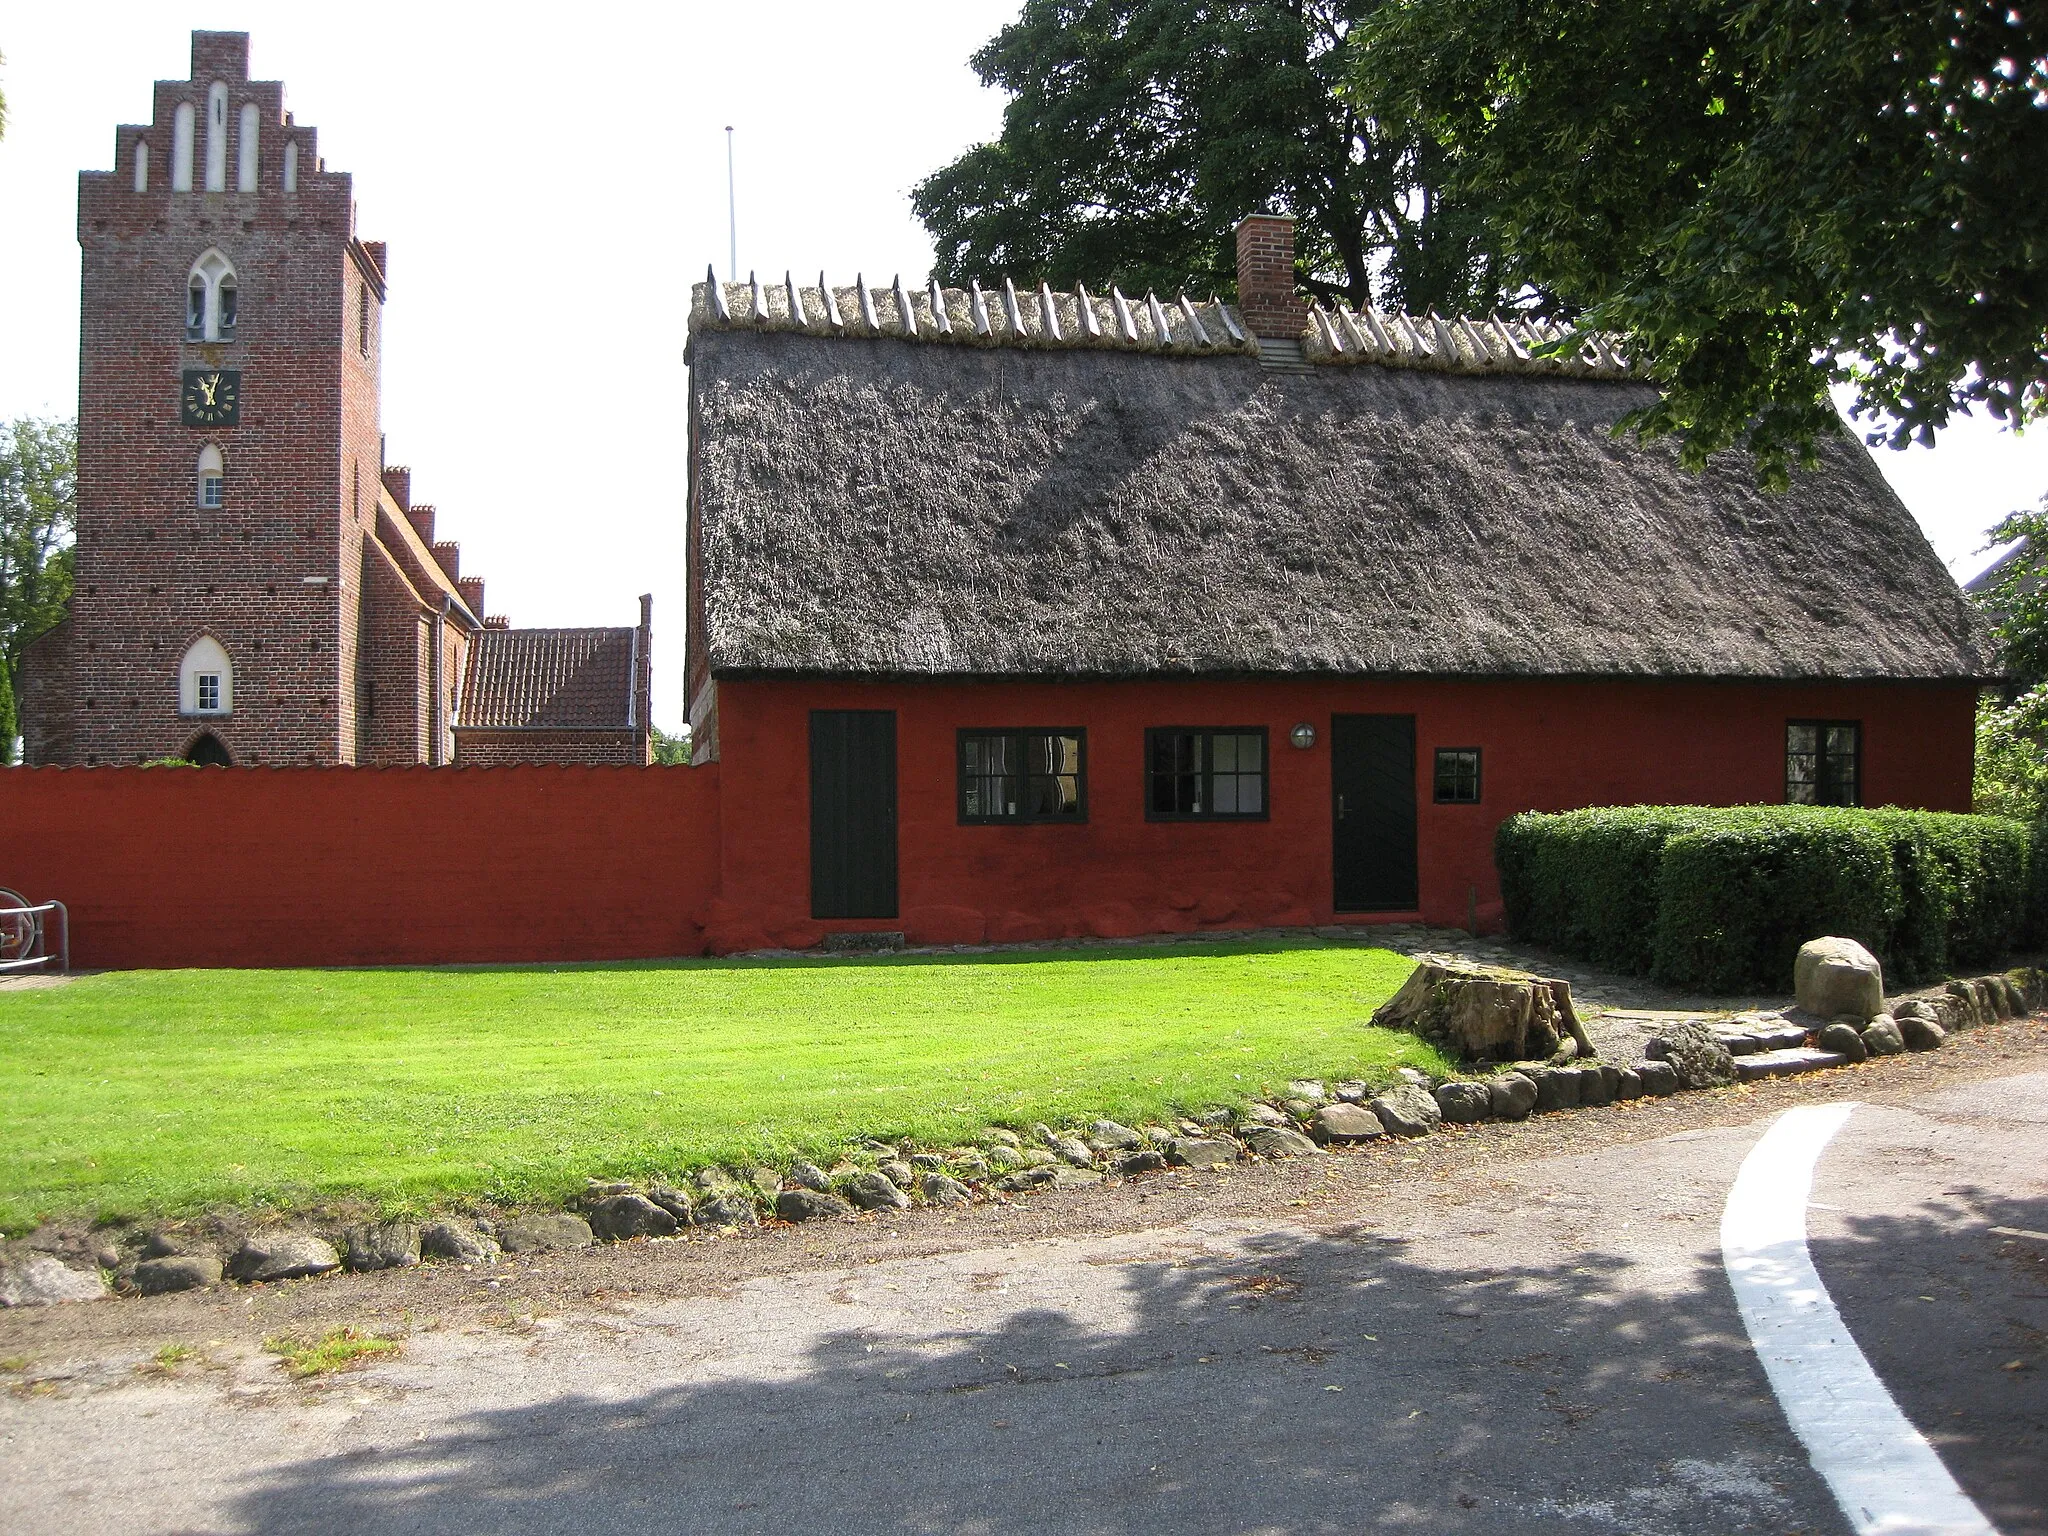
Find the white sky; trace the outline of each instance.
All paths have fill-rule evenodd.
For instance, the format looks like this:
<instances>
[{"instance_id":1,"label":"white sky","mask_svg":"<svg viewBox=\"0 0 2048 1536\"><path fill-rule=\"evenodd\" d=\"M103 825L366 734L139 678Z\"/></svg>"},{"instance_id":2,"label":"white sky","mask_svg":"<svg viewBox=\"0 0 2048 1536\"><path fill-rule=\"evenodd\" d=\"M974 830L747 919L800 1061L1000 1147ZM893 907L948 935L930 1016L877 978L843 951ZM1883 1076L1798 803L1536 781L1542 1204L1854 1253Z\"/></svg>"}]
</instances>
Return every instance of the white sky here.
<instances>
[{"instance_id":1,"label":"white sky","mask_svg":"<svg viewBox=\"0 0 2048 1536\"><path fill-rule=\"evenodd\" d=\"M353 172L363 236L390 242L391 279L383 379L390 460L413 466L415 498L439 507L438 533L462 541L464 571L488 579L488 608L526 624L629 624L639 591L656 594L655 718L670 729L682 721L685 332L689 287L710 260L727 269L725 124L737 127L739 269L923 282L932 250L907 201L915 181L998 129L1003 99L980 88L965 61L1017 8L1017 0L891 0L884 4L619 4L581 9L417 3L390 15L269 2L208 9L77 1L65 6L11 6L0 25L9 125L0 146L0 292L9 295L8 335L0 355L0 416L75 413L77 377L76 171L110 168L115 124L148 120L151 81L187 75L192 28L250 31L252 77L283 80L298 121L317 127L328 168ZM1952 570L1974 572L1984 527L2048 492L2048 428L2019 439L1979 420L1955 427L1936 449L1877 456Z\"/></svg>"}]
</instances>

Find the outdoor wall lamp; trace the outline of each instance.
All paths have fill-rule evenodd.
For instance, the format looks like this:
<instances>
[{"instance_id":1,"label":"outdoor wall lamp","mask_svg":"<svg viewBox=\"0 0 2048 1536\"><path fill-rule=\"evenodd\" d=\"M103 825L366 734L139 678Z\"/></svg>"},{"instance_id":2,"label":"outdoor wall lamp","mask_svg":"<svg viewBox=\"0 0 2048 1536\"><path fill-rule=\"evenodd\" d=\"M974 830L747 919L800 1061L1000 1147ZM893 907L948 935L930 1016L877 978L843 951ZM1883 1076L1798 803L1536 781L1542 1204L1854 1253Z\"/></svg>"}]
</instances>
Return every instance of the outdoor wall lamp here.
<instances>
[{"instance_id":1,"label":"outdoor wall lamp","mask_svg":"<svg viewBox=\"0 0 2048 1536\"><path fill-rule=\"evenodd\" d=\"M1317 734L1313 725L1303 722L1294 726L1289 734L1290 743L1297 749L1309 749L1315 745Z\"/></svg>"}]
</instances>

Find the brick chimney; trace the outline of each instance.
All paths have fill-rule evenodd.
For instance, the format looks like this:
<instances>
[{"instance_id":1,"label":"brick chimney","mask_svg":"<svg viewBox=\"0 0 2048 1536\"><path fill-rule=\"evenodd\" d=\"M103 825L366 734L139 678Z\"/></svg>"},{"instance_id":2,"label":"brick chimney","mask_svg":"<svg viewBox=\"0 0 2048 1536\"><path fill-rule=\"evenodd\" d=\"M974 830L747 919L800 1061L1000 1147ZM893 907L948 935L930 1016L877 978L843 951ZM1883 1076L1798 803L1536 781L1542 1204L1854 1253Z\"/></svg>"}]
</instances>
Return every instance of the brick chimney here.
<instances>
[{"instance_id":1,"label":"brick chimney","mask_svg":"<svg viewBox=\"0 0 2048 1536\"><path fill-rule=\"evenodd\" d=\"M1254 336L1292 340L1300 338L1307 324L1308 310L1295 285L1295 221L1286 215L1252 214L1241 220L1235 230L1239 304L1246 327Z\"/></svg>"},{"instance_id":2,"label":"brick chimney","mask_svg":"<svg viewBox=\"0 0 2048 1536\"><path fill-rule=\"evenodd\" d=\"M410 511L410 470L408 466L388 465L382 471L382 483L401 511Z\"/></svg>"},{"instance_id":3,"label":"brick chimney","mask_svg":"<svg viewBox=\"0 0 2048 1536\"><path fill-rule=\"evenodd\" d=\"M388 282L388 244L382 241L366 241L363 246L382 277Z\"/></svg>"},{"instance_id":4,"label":"brick chimney","mask_svg":"<svg viewBox=\"0 0 2048 1536\"><path fill-rule=\"evenodd\" d=\"M459 542L451 541L441 541L430 544L432 555L452 584L460 581L460 549Z\"/></svg>"},{"instance_id":5,"label":"brick chimney","mask_svg":"<svg viewBox=\"0 0 2048 1536\"><path fill-rule=\"evenodd\" d=\"M410 505L406 505L406 516L420 540L431 549L434 543L435 509L434 505Z\"/></svg>"},{"instance_id":6,"label":"brick chimney","mask_svg":"<svg viewBox=\"0 0 2048 1536\"><path fill-rule=\"evenodd\" d=\"M485 583L482 577L465 577L457 580L455 584L465 603L473 614L480 618L484 617L484 599Z\"/></svg>"}]
</instances>

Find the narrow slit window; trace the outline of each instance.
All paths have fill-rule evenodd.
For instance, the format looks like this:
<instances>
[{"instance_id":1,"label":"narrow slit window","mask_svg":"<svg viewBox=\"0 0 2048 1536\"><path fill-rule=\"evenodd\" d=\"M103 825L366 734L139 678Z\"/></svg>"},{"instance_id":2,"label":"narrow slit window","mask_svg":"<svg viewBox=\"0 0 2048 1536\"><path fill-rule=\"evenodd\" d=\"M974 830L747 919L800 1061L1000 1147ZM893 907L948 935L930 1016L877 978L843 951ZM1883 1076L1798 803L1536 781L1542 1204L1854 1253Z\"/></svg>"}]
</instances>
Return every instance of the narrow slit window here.
<instances>
[{"instance_id":1,"label":"narrow slit window","mask_svg":"<svg viewBox=\"0 0 2048 1536\"><path fill-rule=\"evenodd\" d=\"M965 730L958 735L959 819L968 823L1080 822L1086 819L1085 732L1077 728L1031 728L1019 730Z\"/></svg>"},{"instance_id":2,"label":"narrow slit window","mask_svg":"<svg viewBox=\"0 0 2048 1536\"><path fill-rule=\"evenodd\" d=\"M1146 731L1146 815L1152 820L1266 819L1269 802L1267 734L1263 727L1227 728L1156 728Z\"/></svg>"},{"instance_id":3,"label":"narrow slit window","mask_svg":"<svg viewBox=\"0 0 2048 1536\"><path fill-rule=\"evenodd\" d=\"M1786 739L1786 804L1852 806L1861 805L1860 758L1860 722L1850 721L1788 721Z\"/></svg>"},{"instance_id":4,"label":"narrow slit window","mask_svg":"<svg viewBox=\"0 0 2048 1536\"><path fill-rule=\"evenodd\" d=\"M188 301L186 325L187 340L197 341L205 339L207 300L207 287L203 276L195 272L191 278L188 287Z\"/></svg>"},{"instance_id":5,"label":"narrow slit window","mask_svg":"<svg viewBox=\"0 0 2048 1536\"><path fill-rule=\"evenodd\" d=\"M224 459L217 445L208 444L201 452L196 468L196 504L203 509L217 509L224 505Z\"/></svg>"},{"instance_id":6,"label":"narrow slit window","mask_svg":"<svg viewBox=\"0 0 2048 1536\"><path fill-rule=\"evenodd\" d=\"M235 328L238 309L238 293L235 279L231 273L220 278L218 290L219 320L219 335L222 340L230 339Z\"/></svg>"},{"instance_id":7,"label":"narrow slit window","mask_svg":"<svg viewBox=\"0 0 2048 1536\"><path fill-rule=\"evenodd\" d=\"M358 315L358 343L360 355L366 358L371 354L371 294L366 284L359 292Z\"/></svg>"},{"instance_id":8,"label":"narrow slit window","mask_svg":"<svg viewBox=\"0 0 2048 1536\"><path fill-rule=\"evenodd\" d=\"M1437 803L1454 804L1477 804L1481 798L1481 748L1438 748L1435 753L1434 784L1434 799Z\"/></svg>"}]
</instances>

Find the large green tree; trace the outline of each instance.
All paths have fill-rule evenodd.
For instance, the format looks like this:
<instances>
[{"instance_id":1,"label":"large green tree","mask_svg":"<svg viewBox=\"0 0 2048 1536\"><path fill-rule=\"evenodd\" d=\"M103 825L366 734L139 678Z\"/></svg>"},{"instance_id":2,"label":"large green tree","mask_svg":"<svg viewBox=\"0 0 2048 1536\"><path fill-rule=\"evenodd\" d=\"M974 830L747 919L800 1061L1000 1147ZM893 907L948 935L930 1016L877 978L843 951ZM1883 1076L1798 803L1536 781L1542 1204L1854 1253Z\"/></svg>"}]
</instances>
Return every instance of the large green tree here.
<instances>
[{"instance_id":1,"label":"large green tree","mask_svg":"<svg viewBox=\"0 0 2048 1536\"><path fill-rule=\"evenodd\" d=\"M1872 441L1926 440L1953 412L1981 405L2007 421L2041 416L2048 398L2048 12L2013 0L1601 0L1386 0L1352 37L1350 97L1361 113L1410 126L1438 146L1447 188L1480 211L1508 261L1508 279L1547 291L1589 323L1622 333L1665 394L1634 423L1648 434L1682 433L1690 463L1738 442L1755 451L1772 481L1836 421L1828 388L1848 383Z\"/></svg>"},{"instance_id":2,"label":"large green tree","mask_svg":"<svg viewBox=\"0 0 2048 1536\"><path fill-rule=\"evenodd\" d=\"M1378 0L1024 0L1021 14L972 58L982 81L1009 94L1001 134L927 177L913 192L913 207L933 237L941 282L1001 278L1230 294L1234 292L1233 226L1246 212L1277 211L1295 215L1300 281L1324 299L1461 310L1490 308L1499 297L1479 222L1435 180L1437 150L1417 134L1392 135L1340 97L1348 37Z\"/></svg>"},{"instance_id":3,"label":"large green tree","mask_svg":"<svg viewBox=\"0 0 2048 1536\"><path fill-rule=\"evenodd\" d=\"M18 728L16 706L22 656L30 643L63 618L71 594L76 510L76 430L73 422L25 418L0 426L0 762L11 761Z\"/></svg>"}]
</instances>

